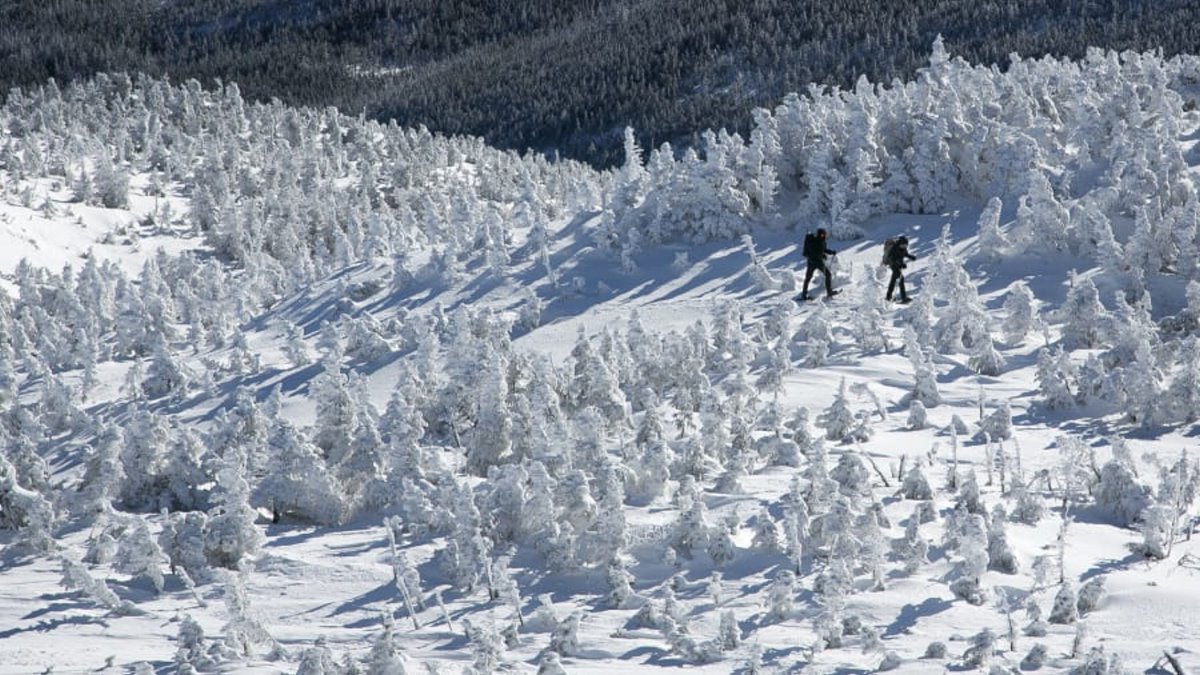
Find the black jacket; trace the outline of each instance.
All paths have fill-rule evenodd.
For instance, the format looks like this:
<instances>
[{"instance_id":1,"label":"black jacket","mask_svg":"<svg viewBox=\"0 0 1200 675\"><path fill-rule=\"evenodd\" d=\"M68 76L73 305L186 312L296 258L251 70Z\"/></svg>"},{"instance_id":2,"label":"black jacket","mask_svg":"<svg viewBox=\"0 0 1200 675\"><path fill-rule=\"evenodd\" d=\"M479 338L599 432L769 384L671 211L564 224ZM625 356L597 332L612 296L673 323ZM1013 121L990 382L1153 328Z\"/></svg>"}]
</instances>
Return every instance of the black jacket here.
<instances>
[{"instance_id":1,"label":"black jacket","mask_svg":"<svg viewBox=\"0 0 1200 675\"><path fill-rule=\"evenodd\" d=\"M810 264L817 265L823 264L829 255L836 255L837 251L829 248L826 240L817 239L819 246L820 244L822 250L816 256L805 256Z\"/></svg>"},{"instance_id":2,"label":"black jacket","mask_svg":"<svg viewBox=\"0 0 1200 675\"><path fill-rule=\"evenodd\" d=\"M908 251L907 244L903 244L896 242L889 250L887 265L893 269L902 269L906 267L906 260L914 260L918 259Z\"/></svg>"}]
</instances>

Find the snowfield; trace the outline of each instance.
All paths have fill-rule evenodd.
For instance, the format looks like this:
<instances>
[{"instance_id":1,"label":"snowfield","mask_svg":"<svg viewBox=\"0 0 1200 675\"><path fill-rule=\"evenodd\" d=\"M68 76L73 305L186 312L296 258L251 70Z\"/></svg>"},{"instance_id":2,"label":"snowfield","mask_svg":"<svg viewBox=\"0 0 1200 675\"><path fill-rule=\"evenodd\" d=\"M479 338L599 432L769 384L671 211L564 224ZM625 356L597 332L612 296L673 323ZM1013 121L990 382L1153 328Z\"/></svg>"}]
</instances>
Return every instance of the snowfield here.
<instances>
[{"instance_id":1,"label":"snowfield","mask_svg":"<svg viewBox=\"0 0 1200 675\"><path fill-rule=\"evenodd\" d=\"M0 113L0 449L0 673L659 673L1190 672L1200 668L1197 422L1200 417L1200 201L1195 186L1199 60L1094 52L1084 61L1020 60L1005 74L952 59L937 47L919 82L798 95L759 115L748 139L708 132L705 152L641 151L628 135L628 164L610 173L491 150L475 139L448 139L316 111L244 104L234 86L213 90L115 76L77 87L13 94ZM829 227L837 297L800 301L803 233ZM903 234L912 240L908 306L886 302L882 241Z\"/></svg>"}]
</instances>

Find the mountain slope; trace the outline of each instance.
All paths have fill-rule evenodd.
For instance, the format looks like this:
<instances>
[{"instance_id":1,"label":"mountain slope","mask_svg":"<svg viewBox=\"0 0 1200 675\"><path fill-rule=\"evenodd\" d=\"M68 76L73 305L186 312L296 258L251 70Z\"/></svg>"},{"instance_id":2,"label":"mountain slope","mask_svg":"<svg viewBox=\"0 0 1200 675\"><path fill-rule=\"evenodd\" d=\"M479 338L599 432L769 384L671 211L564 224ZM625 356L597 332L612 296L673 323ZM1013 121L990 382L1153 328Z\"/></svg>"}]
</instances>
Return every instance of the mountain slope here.
<instances>
[{"instance_id":1,"label":"mountain slope","mask_svg":"<svg viewBox=\"0 0 1200 675\"><path fill-rule=\"evenodd\" d=\"M118 667L135 672L391 672L596 671L940 671L984 667L1070 669L1150 668L1169 649L1186 667L1196 665L1194 519L1200 471L1188 450L1195 429L1198 293L1195 116L1185 103L1199 60L1098 52L1082 62L1022 61L1004 75L938 53L916 83L790 98L746 139L706 133L705 154L646 156L626 137L629 162L611 173L498 151L473 138L447 138L311 109L249 104L232 85L218 92L115 77L14 95L0 113L8 250L33 260L4 269L13 292L1 295L0 626L0 673ZM796 304L802 232L821 225L834 233L836 298ZM913 240L912 306L884 303L881 241L901 233Z\"/></svg>"}]
</instances>

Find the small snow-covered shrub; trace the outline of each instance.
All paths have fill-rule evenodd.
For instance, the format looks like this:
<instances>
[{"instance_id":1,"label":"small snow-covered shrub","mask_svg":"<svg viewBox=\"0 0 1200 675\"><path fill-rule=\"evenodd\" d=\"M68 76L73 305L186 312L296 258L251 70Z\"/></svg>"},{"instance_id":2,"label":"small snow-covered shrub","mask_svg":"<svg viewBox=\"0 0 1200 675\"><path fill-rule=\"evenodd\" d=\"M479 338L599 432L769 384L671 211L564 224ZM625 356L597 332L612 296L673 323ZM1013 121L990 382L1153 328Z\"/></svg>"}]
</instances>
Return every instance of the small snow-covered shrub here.
<instances>
[{"instance_id":1,"label":"small snow-covered shrub","mask_svg":"<svg viewBox=\"0 0 1200 675\"><path fill-rule=\"evenodd\" d=\"M1098 608L1099 604L1105 593L1105 584L1106 578L1103 576L1096 576L1084 584L1079 591L1076 604L1078 615L1082 617Z\"/></svg>"},{"instance_id":2,"label":"small snow-covered shrub","mask_svg":"<svg viewBox=\"0 0 1200 675\"><path fill-rule=\"evenodd\" d=\"M1048 654L1048 650L1045 644L1039 643L1034 645L1021 661L1020 666L1023 670L1036 670L1042 668L1045 664Z\"/></svg>"},{"instance_id":3,"label":"small snow-covered shrub","mask_svg":"<svg viewBox=\"0 0 1200 675\"><path fill-rule=\"evenodd\" d=\"M1055 624L1063 624L1074 623L1078 618L1077 595L1070 581L1063 581L1054 599L1052 608L1048 617L1049 622Z\"/></svg>"},{"instance_id":4,"label":"small snow-covered shrub","mask_svg":"<svg viewBox=\"0 0 1200 675\"><path fill-rule=\"evenodd\" d=\"M1130 468L1122 462L1111 461L1102 466L1099 482L1094 491L1096 504L1112 514L1119 525L1128 526L1140 519L1142 513L1150 504L1152 500L1151 489L1147 486L1140 484Z\"/></svg>"},{"instance_id":5,"label":"small snow-covered shrub","mask_svg":"<svg viewBox=\"0 0 1200 675\"><path fill-rule=\"evenodd\" d=\"M1102 647L1093 647L1084 658L1083 662L1070 670L1068 675L1123 675L1127 672L1118 654L1107 654Z\"/></svg>"}]
</instances>

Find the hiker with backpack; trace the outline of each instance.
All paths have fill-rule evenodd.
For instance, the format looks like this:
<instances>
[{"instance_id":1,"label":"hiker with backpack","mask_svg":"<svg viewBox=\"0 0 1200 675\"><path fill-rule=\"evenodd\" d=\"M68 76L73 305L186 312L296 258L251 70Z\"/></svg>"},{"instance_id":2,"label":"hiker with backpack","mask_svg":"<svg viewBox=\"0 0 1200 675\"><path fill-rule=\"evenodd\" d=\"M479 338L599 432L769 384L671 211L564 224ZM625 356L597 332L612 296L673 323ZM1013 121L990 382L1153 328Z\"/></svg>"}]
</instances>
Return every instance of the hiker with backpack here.
<instances>
[{"instance_id":1,"label":"hiker with backpack","mask_svg":"<svg viewBox=\"0 0 1200 675\"><path fill-rule=\"evenodd\" d=\"M802 252L807 261L807 266L800 299L809 300L808 289L814 273L819 270L824 276L824 283L827 297L831 297L837 293L832 287L832 274L826 262L827 255L836 255L837 251L827 248L827 231L820 227L815 234L811 233L806 234Z\"/></svg>"},{"instance_id":2,"label":"hiker with backpack","mask_svg":"<svg viewBox=\"0 0 1200 675\"><path fill-rule=\"evenodd\" d=\"M903 271L907 264L907 260L914 260L918 259L908 251L908 240L906 236L901 236L894 239L888 239L885 243L884 258L883 262L891 271L891 276L886 295L888 301L893 300L893 294L898 282L899 288L899 302L906 303L910 301L906 291L905 281Z\"/></svg>"}]
</instances>

